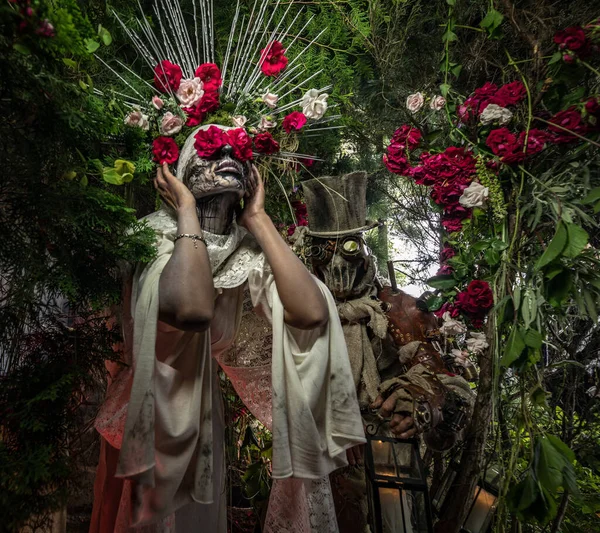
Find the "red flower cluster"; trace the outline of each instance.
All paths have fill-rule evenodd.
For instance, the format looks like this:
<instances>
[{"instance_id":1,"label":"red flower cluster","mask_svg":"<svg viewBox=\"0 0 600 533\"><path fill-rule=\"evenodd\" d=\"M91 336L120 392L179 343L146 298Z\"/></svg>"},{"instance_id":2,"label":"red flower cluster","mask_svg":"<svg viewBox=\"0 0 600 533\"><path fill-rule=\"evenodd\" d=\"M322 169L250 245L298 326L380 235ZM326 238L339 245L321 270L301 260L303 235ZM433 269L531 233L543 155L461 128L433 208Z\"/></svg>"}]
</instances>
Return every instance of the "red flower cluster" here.
<instances>
[{"instance_id":1,"label":"red flower cluster","mask_svg":"<svg viewBox=\"0 0 600 533\"><path fill-rule=\"evenodd\" d=\"M568 63L573 63L576 57L583 58L587 57L589 55L591 47L591 42L587 37L584 29L578 26L571 26L555 34L554 41L558 46L560 50L564 52L563 56L563 60Z\"/></svg>"},{"instance_id":2,"label":"red flower cluster","mask_svg":"<svg viewBox=\"0 0 600 533\"><path fill-rule=\"evenodd\" d=\"M154 139L153 144L153 160L161 165L165 163L172 164L176 162L179 156L179 151L176 142L170 137L161 136Z\"/></svg>"},{"instance_id":3,"label":"red flower cluster","mask_svg":"<svg viewBox=\"0 0 600 533\"><path fill-rule=\"evenodd\" d=\"M521 162L528 156L535 155L543 150L546 142L550 140L548 133L542 130L536 129L530 129L528 137L525 131L521 132L518 137L505 127L497 129L491 131L486 141L487 146L489 146L494 154L500 157L503 162L509 164ZM527 147L525 148L526 136L527 138Z\"/></svg>"},{"instance_id":4,"label":"red flower cluster","mask_svg":"<svg viewBox=\"0 0 600 533\"><path fill-rule=\"evenodd\" d=\"M298 131L302 129L305 124L307 120L306 116L302 113L298 111L294 111L285 117L282 122L282 126L285 131L289 134L293 130Z\"/></svg>"},{"instance_id":5,"label":"red flower cluster","mask_svg":"<svg viewBox=\"0 0 600 533\"><path fill-rule=\"evenodd\" d=\"M176 92L179 88L181 81L183 75L181 69L178 65L174 64L167 60L163 60L158 65L154 67L154 83L157 89L163 93Z\"/></svg>"},{"instance_id":6,"label":"red flower cluster","mask_svg":"<svg viewBox=\"0 0 600 533\"><path fill-rule=\"evenodd\" d=\"M284 54L286 50L283 47L282 43L278 41L274 41L261 51L261 70L265 76L276 76L288 65L288 59Z\"/></svg>"},{"instance_id":7,"label":"red flower cluster","mask_svg":"<svg viewBox=\"0 0 600 533\"><path fill-rule=\"evenodd\" d=\"M408 125L404 125L395 131L390 144L388 147L387 152L383 157L383 162L390 172L402 175L409 175L411 167L407 157L408 152L417 148L422 138L421 132L415 127Z\"/></svg>"},{"instance_id":8,"label":"red flower cluster","mask_svg":"<svg viewBox=\"0 0 600 533\"><path fill-rule=\"evenodd\" d=\"M198 131L195 137L195 141L194 146L199 157L203 159L211 159L218 158L223 147L227 145L231 146L233 157L242 162L252 159L252 140L243 128L232 129L226 131L222 130L216 126L212 125L208 129Z\"/></svg>"},{"instance_id":9,"label":"red flower cluster","mask_svg":"<svg viewBox=\"0 0 600 533\"><path fill-rule=\"evenodd\" d=\"M293 224L288 227L288 236L293 235L297 226L308 226L308 220L307 209L306 204L298 200L290 202L294 210L296 220L297 224Z\"/></svg>"},{"instance_id":10,"label":"red flower cluster","mask_svg":"<svg viewBox=\"0 0 600 533\"><path fill-rule=\"evenodd\" d=\"M445 303L435 314L440 317L446 312L449 312L452 318L456 318L461 313L471 320L473 326L478 328L483 325L483 321L494 303L492 290L487 282L480 280L472 280L464 291L459 292L455 299L454 303Z\"/></svg>"},{"instance_id":11,"label":"red flower cluster","mask_svg":"<svg viewBox=\"0 0 600 533\"><path fill-rule=\"evenodd\" d=\"M526 89L521 81L514 81L499 88L494 84L487 82L481 87L475 90L473 95L466 99L464 104L459 107L458 112L459 119L465 123L479 116L489 104L495 104L501 107L505 107L519 104L524 98L526 94Z\"/></svg>"},{"instance_id":12,"label":"red flower cluster","mask_svg":"<svg viewBox=\"0 0 600 533\"><path fill-rule=\"evenodd\" d=\"M583 136L588 130L588 126L584 123L581 115L575 107L571 107L566 110L561 111L557 113L548 121L554 125L549 125L549 130L553 133L552 140L554 143L561 144L577 141L578 137L569 132L576 133Z\"/></svg>"},{"instance_id":13,"label":"red flower cluster","mask_svg":"<svg viewBox=\"0 0 600 533\"><path fill-rule=\"evenodd\" d=\"M257 134L254 138L254 145L257 152L264 154L272 154L278 152L280 149L279 143L275 140L269 132L265 132Z\"/></svg>"},{"instance_id":14,"label":"red flower cluster","mask_svg":"<svg viewBox=\"0 0 600 533\"><path fill-rule=\"evenodd\" d=\"M21 19L19 26L19 32L23 33L28 31L32 31L36 34L43 37L50 38L55 36L55 31L53 26L48 19L40 20L32 6L31 0L9 0L9 3L15 4L18 9Z\"/></svg>"},{"instance_id":15,"label":"red flower cluster","mask_svg":"<svg viewBox=\"0 0 600 533\"><path fill-rule=\"evenodd\" d=\"M416 183L432 186L431 197L435 203L443 208L442 225L449 232L459 231L462 227L462 221L470 217L470 211L459 204L459 199L472 180L476 170L475 161L471 153L464 148L454 147L448 147L444 152L433 155L425 153L421 155L422 165L413 168L411 174Z\"/></svg>"},{"instance_id":16,"label":"red flower cluster","mask_svg":"<svg viewBox=\"0 0 600 533\"><path fill-rule=\"evenodd\" d=\"M197 68L194 75L202 80L204 93L201 99L195 106L183 108L188 118L186 124L189 127L197 126L203 122L207 114L219 108L219 89L222 83L221 73L217 65L213 63L204 63Z\"/></svg>"}]
</instances>

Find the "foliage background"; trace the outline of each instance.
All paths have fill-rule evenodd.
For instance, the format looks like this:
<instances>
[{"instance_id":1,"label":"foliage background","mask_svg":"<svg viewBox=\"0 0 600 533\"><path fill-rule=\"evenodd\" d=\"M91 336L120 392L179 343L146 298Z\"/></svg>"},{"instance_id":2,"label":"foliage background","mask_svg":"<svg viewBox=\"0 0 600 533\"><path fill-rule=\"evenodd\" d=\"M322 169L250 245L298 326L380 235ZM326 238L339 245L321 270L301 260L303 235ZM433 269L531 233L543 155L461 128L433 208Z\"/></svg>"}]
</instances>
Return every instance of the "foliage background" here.
<instances>
[{"instance_id":1,"label":"foliage background","mask_svg":"<svg viewBox=\"0 0 600 533\"><path fill-rule=\"evenodd\" d=\"M152 255L151 236L134 219L155 210L156 198L150 182L153 170L147 150L133 132L124 132L119 101L95 97L93 87L110 92L115 80L92 55L96 52L109 62L114 55L134 65L139 61L110 13L114 7L127 23L136 7L128 1L40 0L31 4L36 14L24 29L14 3L3 3L0 15L0 146L4 171L0 186L0 425L0 511L10 532L32 517L43 520L46 511L58 507L78 489L77 476L82 464L94 464L93 449L85 438L95 407L103 389L104 359L119 357L112 349L120 336L99 311L119 301L120 289L119 263L149 260ZM507 51L533 88L544 82L550 74L541 58L553 54L552 35L566 26L588 22L599 15L592 1L435 0L319 0L298 3L316 17L308 28L311 37L327 27L322 44L305 56L309 70L324 69L316 85L334 84L332 100L339 103L345 127L306 147L326 160L310 170L316 175L362 169L370 171L369 205L371 218L387 218L388 226L369 238L381 264L389 255L391 237L415 244L417 255L401 267L407 278L425 281L422 272L437 262L436 251L441 243L438 222L425 191L383 170L380 160L387 141L398 125L411 122L421 127L434 149L455 143L452 124L441 120L418 125L405 109L406 96L418 90L437 95L441 84L451 85L450 97L458 102L486 81L501 83L517 76ZM495 391L494 417L485 457L512 465L506 483L517 483L527 471L532 450L529 435L513 422L540 385L545 401L531 406L531 412L548 433L559 436L575 452L578 493L565 497L564 520L541 526L501 509L498 527L530 531L596 531L598 523L599 451L598 402L584 392L595 384L600 335L595 317L584 316L571 300L564 302L564 314L544 314L546 339L543 364L503 374L503 395ZM250 464L268 462L268 438L259 432L253 441L245 432L252 425L245 415L237 419ZM101 175L122 157L135 163L134 180L121 186L107 185ZM598 180L598 151L588 150L577 155L582 166L561 177L569 188L587 167L591 180ZM269 211L284 226L293 221L279 185L269 182ZM217 35L225 40L234 7L231 2L216 2ZM492 7L504 16L497 35L491 35L479 25ZM34 32L46 17L54 24L56 36L48 39ZM286 192L310 173L284 175L281 182ZM575 72L567 69L557 75L565 77L558 100L570 97L569 79ZM542 244L551 237L557 221L544 218ZM598 92L598 77L586 73L587 93ZM598 247L596 219L586 226L593 246ZM575 190L553 193L563 202ZM242 9L250 9L251 1L243 0Z\"/></svg>"}]
</instances>

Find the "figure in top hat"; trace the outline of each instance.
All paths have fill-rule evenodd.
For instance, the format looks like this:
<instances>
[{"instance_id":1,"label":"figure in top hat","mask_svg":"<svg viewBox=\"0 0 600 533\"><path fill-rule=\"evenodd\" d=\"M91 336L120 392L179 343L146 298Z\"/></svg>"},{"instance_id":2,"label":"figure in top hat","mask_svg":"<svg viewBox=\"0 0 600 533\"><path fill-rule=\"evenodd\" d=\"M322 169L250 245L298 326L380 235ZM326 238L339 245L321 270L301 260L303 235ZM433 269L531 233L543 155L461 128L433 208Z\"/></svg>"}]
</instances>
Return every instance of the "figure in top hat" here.
<instances>
[{"instance_id":1,"label":"figure in top hat","mask_svg":"<svg viewBox=\"0 0 600 533\"><path fill-rule=\"evenodd\" d=\"M306 252L316 276L324 282L334 295L348 349L354 381L365 424L376 415L388 419L391 436L402 438L422 435L427 446L438 451L449 449L458 441L469 418L473 402L473 396L467 379L472 379L473 372L467 369L448 366L435 346L439 332L436 316L419 309L416 299L400 290L394 290L378 277L376 262L365 241L364 234L379 223L367 221L366 191L368 175L362 171L340 176L322 177L302 182L308 213L308 234ZM362 451L358 447L348 452L350 466L331 474L340 532L365 532L367 510ZM392 512L387 515L387 531L396 531Z\"/></svg>"}]
</instances>

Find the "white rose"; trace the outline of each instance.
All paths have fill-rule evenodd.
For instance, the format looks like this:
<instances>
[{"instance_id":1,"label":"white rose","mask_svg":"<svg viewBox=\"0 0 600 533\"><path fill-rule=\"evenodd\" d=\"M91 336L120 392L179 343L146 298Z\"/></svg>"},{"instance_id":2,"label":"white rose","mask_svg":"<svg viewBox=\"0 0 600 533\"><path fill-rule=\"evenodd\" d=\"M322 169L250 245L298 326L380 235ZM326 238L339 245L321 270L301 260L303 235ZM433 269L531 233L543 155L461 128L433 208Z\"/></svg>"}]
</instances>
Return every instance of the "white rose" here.
<instances>
[{"instance_id":1,"label":"white rose","mask_svg":"<svg viewBox=\"0 0 600 533\"><path fill-rule=\"evenodd\" d=\"M247 121L247 118L243 115L234 115L236 116L232 116L232 121L235 127L238 128L243 128Z\"/></svg>"},{"instance_id":2,"label":"white rose","mask_svg":"<svg viewBox=\"0 0 600 533\"><path fill-rule=\"evenodd\" d=\"M489 347L487 340L484 333L470 332L470 338L467 339L466 342L467 349L471 352L476 354L481 353L487 348Z\"/></svg>"},{"instance_id":3,"label":"white rose","mask_svg":"<svg viewBox=\"0 0 600 533\"><path fill-rule=\"evenodd\" d=\"M203 84L200 78L194 77L196 78L182 80L176 94L179 101L183 107L193 107L202 97L204 95Z\"/></svg>"},{"instance_id":4,"label":"white rose","mask_svg":"<svg viewBox=\"0 0 600 533\"><path fill-rule=\"evenodd\" d=\"M451 351L451 355L454 359L455 363L464 366L466 366L469 361L467 353L458 349L452 349Z\"/></svg>"},{"instance_id":5,"label":"white rose","mask_svg":"<svg viewBox=\"0 0 600 533\"><path fill-rule=\"evenodd\" d=\"M489 104L480 115L480 120L483 125L488 125L492 123L497 122L501 125L505 125L509 123L513 115L511 111L496 104Z\"/></svg>"},{"instance_id":6,"label":"white rose","mask_svg":"<svg viewBox=\"0 0 600 533\"><path fill-rule=\"evenodd\" d=\"M302 104L303 114L309 119L313 119L317 120L323 117L328 107L327 100L329 95L326 93L319 94L316 89L311 89L306 92L302 99Z\"/></svg>"},{"instance_id":7,"label":"white rose","mask_svg":"<svg viewBox=\"0 0 600 533\"><path fill-rule=\"evenodd\" d=\"M160 122L159 127L159 131L162 135L167 136L171 136L176 134L182 129L183 123L182 118L170 112L166 112L163 116Z\"/></svg>"},{"instance_id":8,"label":"white rose","mask_svg":"<svg viewBox=\"0 0 600 533\"><path fill-rule=\"evenodd\" d=\"M277 104L279 99L278 95L271 93L267 91L262 97L262 101L270 108L273 109L277 107Z\"/></svg>"},{"instance_id":9,"label":"white rose","mask_svg":"<svg viewBox=\"0 0 600 533\"><path fill-rule=\"evenodd\" d=\"M459 203L466 208L483 207L486 205L489 194L489 189L477 182L473 181L463 192L462 196L459 199Z\"/></svg>"},{"instance_id":10,"label":"white rose","mask_svg":"<svg viewBox=\"0 0 600 533\"><path fill-rule=\"evenodd\" d=\"M258 127L261 130L266 130L271 129L276 127L277 123L276 121L272 120L268 117L266 116L262 116Z\"/></svg>"},{"instance_id":11,"label":"white rose","mask_svg":"<svg viewBox=\"0 0 600 533\"><path fill-rule=\"evenodd\" d=\"M467 330L466 325L462 322L451 318L449 311L443 314L443 324L440 328L441 333L446 336L450 336L465 333Z\"/></svg>"},{"instance_id":12,"label":"white rose","mask_svg":"<svg viewBox=\"0 0 600 533\"><path fill-rule=\"evenodd\" d=\"M407 109L413 114L419 111L422 107L424 103L424 96L421 92L417 92L408 96L406 102Z\"/></svg>"},{"instance_id":13,"label":"white rose","mask_svg":"<svg viewBox=\"0 0 600 533\"><path fill-rule=\"evenodd\" d=\"M149 129L149 125L148 116L142 113L142 110L136 109L131 112L125 117L124 122L127 126L134 127L138 127L142 129L147 131Z\"/></svg>"},{"instance_id":14,"label":"white rose","mask_svg":"<svg viewBox=\"0 0 600 533\"><path fill-rule=\"evenodd\" d=\"M430 102L430 107L431 109L436 111L440 110L444 107L446 103L446 99L442 96L440 95L436 95Z\"/></svg>"},{"instance_id":15,"label":"white rose","mask_svg":"<svg viewBox=\"0 0 600 533\"><path fill-rule=\"evenodd\" d=\"M160 97L156 96L153 96L152 99L152 104L155 109L158 110L162 109L163 105L164 107L164 103L163 101Z\"/></svg>"}]
</instances>

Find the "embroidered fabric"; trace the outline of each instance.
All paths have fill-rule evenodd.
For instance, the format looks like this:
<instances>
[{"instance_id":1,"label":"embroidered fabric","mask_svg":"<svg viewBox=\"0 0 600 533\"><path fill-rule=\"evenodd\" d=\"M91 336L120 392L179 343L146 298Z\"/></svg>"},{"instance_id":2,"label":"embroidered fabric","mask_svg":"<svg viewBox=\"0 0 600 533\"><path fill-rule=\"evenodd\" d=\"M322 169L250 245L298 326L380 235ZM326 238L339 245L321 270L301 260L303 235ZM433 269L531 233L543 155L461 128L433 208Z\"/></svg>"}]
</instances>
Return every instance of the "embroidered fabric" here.
<instances>
[{"instance_id":1,"label":"embroidered fabric","mask_svg":"<svg viewBox=\"0 0 600 533\"><path fill-rule=\"evenodd\" d=\"M338 533L338 529L329 476L314 480L291 478L274 480L271 491L264 532L266 533Z\"/></svg>"},{"instance_id":2,"label":"embroidered fabric","mask_svg":"<svg viewBox=\"0 0 600 533\"><path fill-rule=\"evenodd\" d=\"M264 264L264 256L259 246L246 230L238 225L234 221L228 234L221 235L208 232L204 232L204 237L206 241L213 277L214 287L224 289L237 287L243 284L248 278L248 274L252 269L261 268ZM177 230L177 222L174 213L171 208L163 206L163 208L141 219L156 231L161 233L167 238L174 241Z\"/></svg>"}]
</instances>

